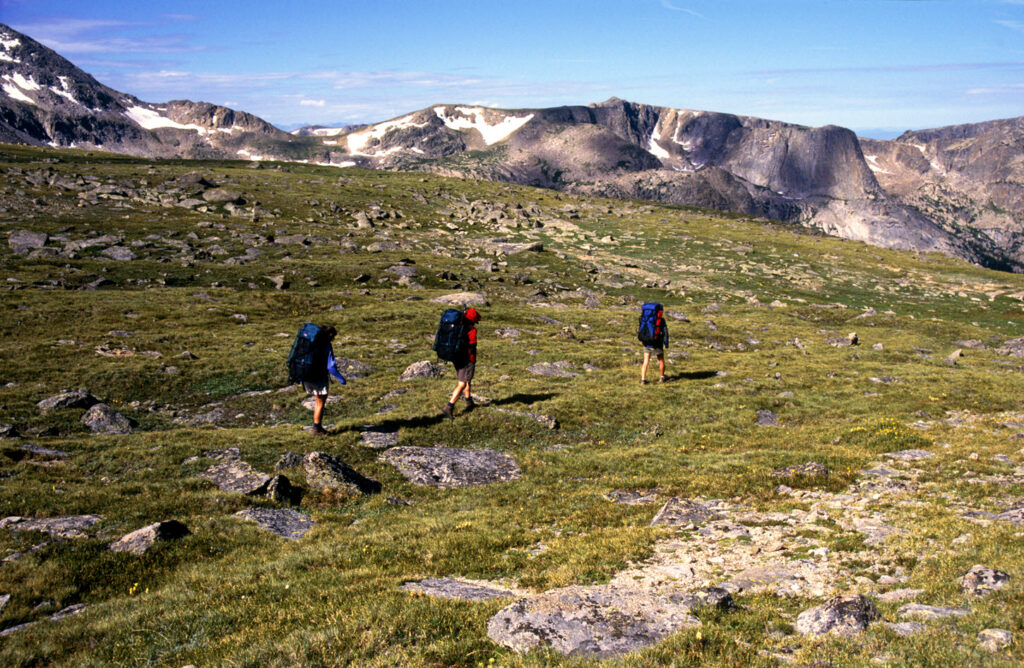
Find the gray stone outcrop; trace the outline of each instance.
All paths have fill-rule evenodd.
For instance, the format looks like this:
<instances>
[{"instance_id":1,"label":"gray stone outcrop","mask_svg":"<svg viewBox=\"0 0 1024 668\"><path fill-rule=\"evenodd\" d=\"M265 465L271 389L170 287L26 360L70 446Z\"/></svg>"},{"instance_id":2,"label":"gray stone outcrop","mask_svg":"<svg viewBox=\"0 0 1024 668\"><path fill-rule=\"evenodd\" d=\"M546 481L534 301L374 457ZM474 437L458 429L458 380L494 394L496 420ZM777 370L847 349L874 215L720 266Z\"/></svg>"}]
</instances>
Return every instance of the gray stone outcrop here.
<instances>
[{"instance_id":1,"label":"gray stone outcrop","mask_svg":"<svg viewBox=\"0 0 1024 668\"><path fill-rule=\"evenodd\" d=\"M291 509L249 508L237 512L234 516L254 523L262 529L269 531L281 537L293 540L299 540L316 524L309 516Z\"/></svg>"},{"instance_id":2,"label":"gray stone outcrop","mask_svg":"<svg viewBox=\"0 0 1024 668\"><path fill-rule=\"evenodd\" d=\"M137 555L141 555L148 551L156 542L172 540L181 538L191 533L185 525L176 520L168 520L151 524L129 533L109 544L109 549L116 552L126 552Z\"/></svg>"},{"instance_id":3,"label":"gray stone outcrop","mask_svg":"<svg viewBox=\"0 0 1024 668\"><path fill-rule=\"evenodd\" d=\"M310 452L303 459L303 465L306 475L307 484L313 489L338 491L353 495L379 493L383 487L378 481L364 476L337 457L323 452Z\"/></svg>"},{"instance_id":4,"label":"gray stone outcrop","mask_svg":"<svg viewBox=\"0 0 1024 668\"><path fill-rule=\"evenodd\" d=\"M99 402L87 389L78 389L76 390L64 390L58 394L39 401L36 405L40 413L47 414L59 410L70 408L88 408Z\"/></svg>"},{"instance_id":5,"label":"gray stone outcrop","mask_svg":"<svg viewBox=\"0 0 1024 668\"><path fill-rule=\"evenodd\" d=\"M844 636L852 636L864 631L871 622L881 619L881 615L870 600L861 595L836 596L822 605L804 611L797 617L796 629L799 633L817 635L829 633Z\"/></svg>"},{"instance_id":6,"label":"gray stone outcrop","mask_svg":"<svg viewBox=\"0 0 1024 668\"><path fill-rule=\"evenodd\" d=\"M378 459L396 467L401 474L415 484L449 488L495 483L518 479L520 475L520 469L515 459L509 455L490 449L475 450L450 448L397 447L383 452Z\"/></svg>"}]
</instances>

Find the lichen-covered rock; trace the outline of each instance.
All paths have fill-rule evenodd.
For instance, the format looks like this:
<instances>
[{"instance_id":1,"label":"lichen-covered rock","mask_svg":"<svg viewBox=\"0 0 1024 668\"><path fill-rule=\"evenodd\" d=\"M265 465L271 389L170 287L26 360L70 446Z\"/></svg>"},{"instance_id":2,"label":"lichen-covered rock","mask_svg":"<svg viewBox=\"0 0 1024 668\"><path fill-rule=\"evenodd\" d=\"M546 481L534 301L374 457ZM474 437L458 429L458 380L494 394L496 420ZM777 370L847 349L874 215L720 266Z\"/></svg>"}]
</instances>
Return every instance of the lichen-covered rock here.
<instances>
[{"instance_id":1,"label":"lichen-covered rock","mask_svg":"<svg viewBox=\"0 0 1024 668\"><path fill-rule=\"evenodd\" d=\"M429 361L421 361L412 364L407 367L400 376L398 380L407 381L419 378L435 378L440 377L443 366Z\"/></svg>"},{"instance_id":2,"label":"lichen-covered rock","mask_svg":"<svg viewBox=\"0 0 1024 668\"><path fill-rule=\"evenodd\" d=\"M701 622L690 613L691 605L686 601L678 602L669 597L644 589L629 590L609 585L586 587L572 586L516 601L494 615L488 622L488 636L495 642L518 652L525 652L537 647L548 647L564 655L605 658L616 656L648 646L684 629L700 626Z\"/></svg>"},{"instance_id":3,"label":"lichen-covered rock","mask_svg":"<svg viewBox=\"0 0 1024 668\"><path fill-rule=\"evenodd\" d=\"M487 582L473 581L454 578L432 578L414 582L408 582L402 585L401 589L436 597L472 601L481 601L506 598L517 598L517 593L509 589Z\"/></svg>"},{"instance_id":4,"label":"lichen-covered rock","mask_svg":"<svg viewBox=\"0 0 1024 668\"><path fill-rule=\"evenodd\" d=\"M909 603L900 607L897 613L900 618L912 618L929 620L932 619L939 619L951 617L961 617L970 614L967 609L942 606L934 606L915 603Z\"/></svg>"},{"instance_id":5,"label":"lichen-covered rock","mask_svg":"<svg viewBox=\"0 0 1024 668\"><path fill-rule=\"evenodd\" d=\"M396 447L381 453L380 460L392 464L410 481L416 484L447 488L487 484L519 479L520 469L515 459L509 455L490 449L475 450L451 448Z\"/></svg>"},{"instance_id":6,"label":"lichen-covered rock","mask_svg":"<svg viewBox=\"0 0 1024 668\"><path fill-rule=\"evenodd\" d=\"M865 630L869 624L882 617L870 600L861 595L837 596L823 604L800 613L796 622L796 631L805 634L824 634L828 633L845 636L855 635Z\"/></svg>"},{"instance_id":7,"label":"lichen-covered rock","mask_svg":"<svg viewBox=\"0 0 1024 668\"><path fill-rule=\"evenodd\" d=\"M59 410L70 408L88 408L99 402L87 389L78 389L76 390L66 390L56 395L47 398L40 401L36 404L37 408L41 413L46 414Z\"/></svg>"},{"instance_id":8,"label":"lichen-covered rock","mask_svg":"<svg viewBox=\"0 0 1024 668\"><path fill-rule=\"evenodd\" d=\"M801 464L793 465L774 470L771 476L782 478L789 478L799 476L829 476L829 471L827 467L817 462L811 462Z\"/></svg>"},{"instance_id":9,"label":"lichen-covered rock","mask_svg":"<svg viewBox=\"0 0 1024 668\"><path fill-rule=\"evenodd\" d=\"M25 531L37 531L46 533L55 538L88 538L87 530L103 518L99 515L74 515L45 518L29 518L17 516L13 516L0 519L0 529L4 528Z\"/></svg>"},{"instance_id":10,"label":"lichen-covered rock","mask_svg":"<svg viewBox=\"0 0 1024 668\"><path fill-rule=\"evenodd\" d=\"M352 468L339 458L329 454L315 451L307 454L303 460L307 483L312 488L320 490L331 490L344 492L353 495L379 493L382 488L381 484L377 481L364 476Z\"/></svg>"},{"instance_id":11,"label":"lichen-covered rock","mask_svg":"<svg viewBox=\"0 0 1024 668\"><path fill-rule=\"evenodd\" d=\"M551 363L543 362L534 364L527 367L527 371L541 376L550 377L564 377L566 378L579 376L579 374L568 370L572 366L567 362L562 361Z\"/></svg>"},{"instance_id":12,"label":"lichen-covered rock","mask_svg":"<svg viewBox=\"0 0 1024 668\"><path fill-rule=\"evenodd\" d=\"M382 427L366 427L361 431L360 436L362 445L370 448L382 450L397 446L399 438L397 429Z\"/></svg>"},{"instance_id":13,"label":"lichen-covered rock","mask_svg":"<svg viewBox=\"0 0 1024 668\"><path fill-rule=\"evenodd\" d=\"M977 637L979 645L981 648L991 652L997 652L1012 645L1013 636L1011 632L1003 629L999 629L991 628L980 631Z\"/></svg>"},{"instance_id":14,"label":"lichen-covered rock","mask_svg":"<svg viewBox=\"0 0 1024 668\"><path fill-rule=\"evenodd\" d=\"M487 306L488 302L485 294L478 292L459 292L433 298L432 302L452 306L459 306L474 307Z\"/></svg>"},{"instance_id":15,"label":"lichen-covered rock","mask_svg":"<svg viewBox=\"0 0 1024 668\"><path fill-rule=\"evenodd\" d=\"M210 467L198 476L213 483L223 491L240 493L250 495L264 494L271 477L255 470L245 461L238 459L227 459Z\"/></svg>"},{"instance_id":16,"label":"lichen-covered rock","mask_svg":"<svg viewBox=\"0 0 1024 668\"><path fill-rule=\"evenodd\" d=\"M974 565L961 579L961 586L963 591L970 594L981 596L1005 587L1011 577L1005 572L980 565Z\"/></svg>"},{"instance_id":17,"label":"lichen-covered rock","mask_svg":"<svg viewBox=\"0 0 1024 668\"><path fill-rule=\"evenodd\" d=\"M678 497L672 497L659 511L652 520L651 526L663 525L674 526L685 526L692 525L699 526L709 521L721 519L720 515L699 501Z\"/></svg>"},{"instance_id":18,"label":"lichen-covered rock","mask_svg":"<svg viewBox=\"0 0 1024 668\"><path fill-rule=\"evenodd\" d=\"M127 552L138 555L144 554L158 541L174 540L185 536L191 533L185 525L175 520L168 520L151 524L125 535L116 541L110 543L109 549L116 552Z\"/></svg>"},{"instance_id":19,"label":"lichen-covered rock","mask_svg":"<svg viewBox=\"0 0 1024 668\"><path fill-rule=\"evenodd\" d=\"M296 540L301 538L316 524L309 516L291 509L248 508L237 512L234 516L255 523L261 528L284 538Z\"/></svg>"},{"instance_id":20,"label":"lichen-covered rock","mask_svg":"<svg viewBox=\"0 0 1024 668\"><path fill-rule=\"evenodd\" d=\"M105 403L96 403L89 408L81 420L93 433L120 434L126 434L131 432L133 427L133 421L123 415Z\"/></svg>"}]
</instances>

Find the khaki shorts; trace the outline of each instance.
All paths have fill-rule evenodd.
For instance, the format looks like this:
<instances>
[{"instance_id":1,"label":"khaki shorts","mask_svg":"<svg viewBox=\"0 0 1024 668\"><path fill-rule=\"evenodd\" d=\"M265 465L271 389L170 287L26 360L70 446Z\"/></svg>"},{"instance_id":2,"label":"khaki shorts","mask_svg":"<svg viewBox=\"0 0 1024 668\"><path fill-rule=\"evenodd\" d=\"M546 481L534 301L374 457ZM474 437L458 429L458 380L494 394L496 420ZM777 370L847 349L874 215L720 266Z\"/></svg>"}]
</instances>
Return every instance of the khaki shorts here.
<instances>
[{"instance_id":1,"label":"khaki shorts","mask_svg":"<svg viewBox=\"0 0 1024 668\"><path fill-rule=\"evenodd\" d=\"M305 381L303 381L302 386L308 394L315 396L324 397L328 396L328 385L326 382L322 384Z\"/></svg>"},{"instance_id":2,"label":"khaki shorts","mask_svg":"<svg viewBox=\"0 0 1024 668\"><path fill-rule=\"evenodd\" d=\"M653 346L644 346L644 352L661 357L664 355L664 351L663 347Z\"/></svg>"},{"instance_id":3,"label":"khaki shorts","mask_svg":"<svg viewBox=\"0 0 1024 668\"><path fill-rule=\"evenodd\" d=\"M475 363L469 362L464 366L456 368L458 382L463 382L468 383L472 381L475 370Z\"/></svg>"}]
</instances>

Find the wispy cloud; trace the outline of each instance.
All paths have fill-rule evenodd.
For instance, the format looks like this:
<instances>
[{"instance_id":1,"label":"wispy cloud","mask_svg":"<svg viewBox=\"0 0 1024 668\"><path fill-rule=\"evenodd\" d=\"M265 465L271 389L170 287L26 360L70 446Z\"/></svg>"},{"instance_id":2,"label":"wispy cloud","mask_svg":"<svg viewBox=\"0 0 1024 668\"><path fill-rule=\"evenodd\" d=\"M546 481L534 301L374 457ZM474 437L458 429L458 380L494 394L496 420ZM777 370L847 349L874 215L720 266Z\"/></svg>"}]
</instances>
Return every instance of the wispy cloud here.
<instances>
[{"instance_id":1,"label":"wispy cloud","mask_svg":"<svg viewBox=\"0 0 1024 668\"><path fill-rule=\"evenodd\" d=\"M1010 93L1019 93L1024 92L1024 83L1016 83L1014 84L1005 84L997 86L973 88L966 91L967 95L994 95Z\"/></svg>"},{"instance_id":2,"label":"wispy cloud","mask_svg":"<svg viewBox=\"0 0 1024 668\"><path fill-rule=\"evenodd\" d=\"M705 16L691 9L678 6L669 0L661 0L661 6L666 9L672 11L684 13L700 18L705 18Z\"/></svg>"},{"instance_id":3,"label":"wispy cloud","mask_svg":"<svg viewBox=\"0 0 1024 668\"><path fill-rule=\"evenodd\" d=\"M1003 62L953 63L941 63L922 65L853 66L847 67L790 68L786 69L759 70L752 73L759 75L812 74L825 73L857 73L910 72L932 72L978 70L999 69L1024 68L1024 61L1007 61Z\"/></svg>"},{"instance_id":4,"label":"wispy cloud","mask_svg":"<svg viewBox=\"0 0 1024 668\"><path fill-rule=\"evenodd\" d=\"M994 22L997 24L1015 31L1024 32L1024 21L1006 20L998 20Z\"/></svg>"},{"instance_id":5,"label":"wispy cloud","mask_svg":"<svg viewBox=\"0 0 1024 668\"><path fill-rule=\"evenodd\" d=\"M158 34L126 37L122 33L159 25L153 23L112 19L61 18L43 22L15 25L11 27L31 36L40 42L62 54L167 53L179 53L205 51L206 47L188 44L189 36L182 34ZM188 15L174 15L182 18Z\"/></svg>"},{"instance_id":6,"label":"wispy cloud","mask_svg":"<svg viewBox=\"0 0 1024 668\"><path fill-rule=\"evenodd\" d=\"M304 106L325 107L326 101L322 99L318 100L302 99L299 103L300 106Z\"/></svg>"}]
</instances>

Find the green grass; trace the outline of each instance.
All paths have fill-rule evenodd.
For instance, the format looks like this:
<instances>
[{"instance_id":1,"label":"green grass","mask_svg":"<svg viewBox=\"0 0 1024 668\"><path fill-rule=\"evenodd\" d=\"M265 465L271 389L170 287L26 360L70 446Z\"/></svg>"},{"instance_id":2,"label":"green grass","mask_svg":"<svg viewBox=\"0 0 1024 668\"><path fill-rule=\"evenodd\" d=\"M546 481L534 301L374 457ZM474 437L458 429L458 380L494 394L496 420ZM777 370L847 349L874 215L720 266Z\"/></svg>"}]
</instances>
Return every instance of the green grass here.
<instances>
[{"instance_id":1,"label":"green grass","mask_svg":"<svg viewBox=\"0 0 1024 668\"><path fill-rule=\"evenodd\" d=\"M72 257L30 259L0 247L7 290L0 294L0 422L16 425L26 442L67 451L68 459L53 466L0 449L0 517L92 513L104 516L91 539L57 542L0 567L0 592L13 595L0 614L0 628L44 618L38 604L89 604L83 614L0 638L0 663L7 665L247 665L486 666L595 665L543 651L520 656L489 641L485 624L502 603L466 603L413 595L398 588L406 581L441 576L510 580L532 590L607 582L620 570L653 554L659 540L686 536L648 525L659 506L617 505L603 496L614 489L659 489L659 495L735 499L760 510L808 508L813 501L776 495L775 469L814 460L828 466L830 475L785 482L805 492L842 492L884 453L911 448L932 450L937 457L916 462L923 490L908 503L880 501L891 522L907 529L884 553L885 565L902 568L927 603L964 605L955 577L980 562L1012 573L1011 588L970 604L972 615L903 639L878 626L857 640L808 640L792 633L796 614L819 601L744 594L734 612L700 612L703 624L608 665L773 665L773 652L842 665L867 665L880 654L899 665L997 664L1024 661L1019 643L1001 656L977 651L974 636L989 625L1020 633L1024 550L1012 524L975 525L960 518L960 507L998 512L1021 494L1021 486L967 483L962 477L1009 473L992 455L1018 457L1013 414L1020 414L1024 364L992 349L1021 334L1024 279L967 265L944 256L908 254L841 241L791 225L638 202L588 199L503 184L411 174L233 162L148 161L104 154L3 146L0 166L156 186L193 170L225 183L276 215L259 221L107 199L79 207L76 194L24 183L11 173L0 189L4 230L32 229L74 240L116 232L140 258L118 263L89 248ZM269 473L282 453L327 450L383 484L384 494L356 499L309 493L300 505L318 524L301 542L283 541L231 516L240 508L273 503L224 493L196 476L210 461L190 457L234 446L253 467ZM436 417L455 379L398 381L406 365L427 358L440 307L429 299L466 288L486 292L475 391L506 408L554 416L559 430L483 407L450 423ZM401 445L494 448L515 456L523 472L518 482L443 491L412 485L359 442L359 430L373 424L398 427ZM337 325L336 355L370 364L372 371L344 387L326 412L332 436L314 441L299 428L310 420L298 390L276 392L287 384L284 362L295 331L307 319ZM638 386L637 305L655 299L690 322L670 320L669 384ZM40 416L34 404L64 388L84 387L140 424L130 436L92 436L81 422L81 409ZM127 532L165 518L184 522L193 534L137 557L109 552L105 545ZM823 522L828 547L865 571L881 553L864 545L863 536ZM474 244L494 238L544 242L543 252L495 258ZM0 556L38 546L44 536L0 530ZM504 207L514 224L486 223L467 213L478 200ZM525 370L532 363L570 361L574 378L542 378ZM356 230L350 214L375 207L400 214ZM402 260L415 264L419 287L401 285L387 269ZM966 338L984 342L951 367L944 360ZM861 345L836 349L825 340L857 331ZM756 427L756 411L777 412L780 427ZM310 246L272 243L289 233L310 235ZM217 409L216 426L191 426L190 419ZM369 253L366 245L387 238L399 248ZM237 264L252 238L263 254ZM581 233L563 233L551 219L572 221ZM498 339L496 328L519 328L519 339ZM96 290L75 289L102 277L110 283ZM290 287L275 291L271 278L280 274ZM284 473L303 485L301 468Z\"/></svg>"}]
</instances>

